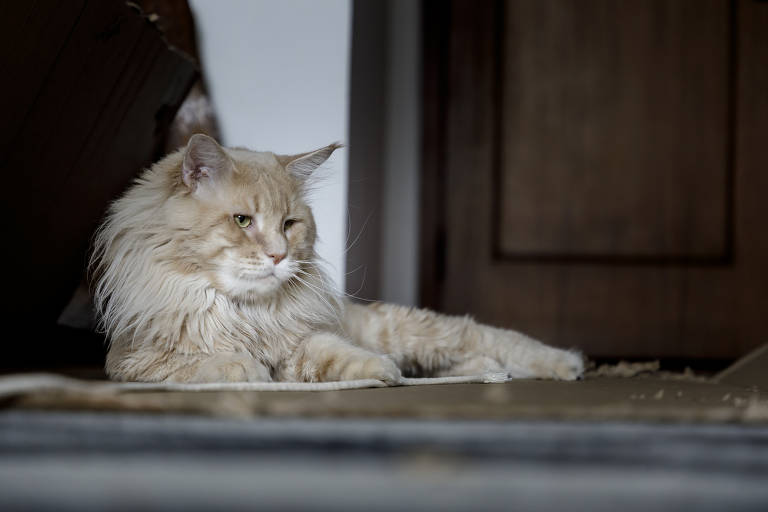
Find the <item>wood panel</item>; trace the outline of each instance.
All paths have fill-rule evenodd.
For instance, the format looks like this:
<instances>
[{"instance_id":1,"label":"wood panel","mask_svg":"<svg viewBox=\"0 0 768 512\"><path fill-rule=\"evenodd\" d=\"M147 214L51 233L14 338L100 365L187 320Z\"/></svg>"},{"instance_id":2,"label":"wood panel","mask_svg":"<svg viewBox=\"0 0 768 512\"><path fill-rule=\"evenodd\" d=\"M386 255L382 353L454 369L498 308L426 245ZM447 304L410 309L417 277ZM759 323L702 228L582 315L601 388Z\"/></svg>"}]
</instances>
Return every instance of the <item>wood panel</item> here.
<instances>
[{"instance_id":1,"label":"wood panel","mask_svg":"<svg viewBox=\"0 0 768 512\"><path fill-rule=\"evenodd\" d=\"M502 256L665 258L724 260L727 250L727 209L730 191L722 188L728 180L729 34L729 5L725 0L636 1L612 0L542 0L506 2L501 46L501 111L498 200L500 212L496 244Z\"/></svg>"},{"instance_id":2,"label":"wood panel","mask_svg":"<svg viewBox=\"0 0 768 512\"><path fill-rule=\"evenodd\" d=\"M3 107L4 121L0 127L0 154L6 154L15 142L15 135L34 104L36 97L41 93L52 67L72 36L73 29L84 12L86 0L64 0L56 2L3 2L0 6L0 19L4 20L4 40L8 42L0 50L2 57L0 64L4 77L14 76L14 80L7 80L3 87L3 96L0 100Z\"/></svg>"},{"instance_id":3,"label":"wood panel","mask_svg":"<svg viewBox=\"0 0 768 512\"><path fill-rule=\"evenodd\" d=\"M421 270L437 283L438 294L424 293L425 305L456 314L472 313L481 321L519 329L553 344L580 348L591 356L733 358L766 341L764 318L768 305L768 203L765 199L768 181L765 141L768 125L768 4L744 0L727 5L733 55L728 72L734 85L732 118L719 146L733 142L726 156L733 170L732 253L729 259L707 262L667 259L655 261L561 260L534 257L520 260L499 260L494 252L498 212L492 206L496 191L500 148L497 118L499 44L504 24L500 22L498 4L455 1L450 4L450 26L445 39L433 45L442 50L425 56L451 62L438 96L444 117L445 138L431 158L444 162L441 181L446 192L432 204L442 219L423 227L424 232L444 232L444 250L434 252L444 257L444 276L435 272L441 262L426 263ZM677 189L682 202L699 189Z\"/></svg>"}]
</instances>

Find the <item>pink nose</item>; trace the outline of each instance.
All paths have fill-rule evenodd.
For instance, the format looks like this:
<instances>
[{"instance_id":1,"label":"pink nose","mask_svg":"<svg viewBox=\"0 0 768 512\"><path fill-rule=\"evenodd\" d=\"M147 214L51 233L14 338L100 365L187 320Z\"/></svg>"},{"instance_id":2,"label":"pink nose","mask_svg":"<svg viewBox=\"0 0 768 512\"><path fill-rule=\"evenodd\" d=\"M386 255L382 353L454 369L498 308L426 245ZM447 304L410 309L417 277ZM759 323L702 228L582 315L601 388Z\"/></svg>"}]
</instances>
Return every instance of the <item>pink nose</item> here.
<instances>
[{"instance_id":1,"label":"pink nose","mask_svg":"<svg viewBox=\"0 0 768 512\"><path fill-rule=\"evenodd\" d=\"M273 253L267 253L266 255L273 260L274 264L276 265L285 258L286 254L286 253L282 252L284 253L277 253L271 254Z\"/></svg>"}]
</instances>

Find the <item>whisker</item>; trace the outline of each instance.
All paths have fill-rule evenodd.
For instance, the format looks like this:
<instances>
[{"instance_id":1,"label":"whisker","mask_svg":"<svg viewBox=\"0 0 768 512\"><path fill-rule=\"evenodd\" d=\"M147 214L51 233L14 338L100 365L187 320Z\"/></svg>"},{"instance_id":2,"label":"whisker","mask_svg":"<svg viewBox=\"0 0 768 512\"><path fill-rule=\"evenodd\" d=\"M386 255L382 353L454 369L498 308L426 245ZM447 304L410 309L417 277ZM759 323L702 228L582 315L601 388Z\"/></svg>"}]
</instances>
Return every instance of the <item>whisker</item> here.
<instances>
[{"instance_id":1,"label":"whisker","mask_svg":"<svg viewBox=\"0 0 768 512\"><path fill-rule=\"evenodd\" d=\"M323 290L314 286L308 282L297 275L294 275L294 278L303 285L310 291L316 295L328 308L335 318L339 325L342 325L342 320L338 314L338 308L333 307L329 300L322 294Z\"/></svg>"},{"instance_id":2,"label":"whisker","mask_svg":"<svg viewBox=\"0 0 768 512\"><path fill-rule=\"evenodd\" d=\"M366 218L360 230L355 238L351 244L344 250L342 254L347 254L358 242L374 212L371 211Z\"/></svg>"},{"instance_id":3,"label":"whisker","mask_svg":"<svg viewBox=\"0 0 768 512\"><path fill-rule=\"evenodd\" d=\"M377 300L368 299L360 297L355 294L359 292L362 287L352 294L333 288L330 290L339 295L347 297L356 299L362 301L371 303L378 302ZM301 269L297 269L297 272L301 272L303 274L309 276L313 275Z\"/></svg>"},{"instance_id":4,"label":"whisker","mask_svg":"<svg viewBox=\"0 0 768 512\"><path fill-rule=\"evenodd\" d=\"M348 276L358 271L362 268L364 269L366 268L366 265L364 264L360 264L359 266L352 270L345 273L345 276ZM365 274L365 270L364 271L364 276Z\"/></svg>"},{"instance_id":5,"label":"whisker","mask_svg":"<svg viewBox=\"0 0 768 512\"><path fill-rule=\"evenodd\" d=\"M360 286L358 288L354 293L354 295L357 295L363 288L365 284L367 275L367 267L363 267L363 275ZM369 299L359 299L362 300L367 300ZM368 300L372 302L376 302L375 301Z\"/></svg>"}]
</instances>

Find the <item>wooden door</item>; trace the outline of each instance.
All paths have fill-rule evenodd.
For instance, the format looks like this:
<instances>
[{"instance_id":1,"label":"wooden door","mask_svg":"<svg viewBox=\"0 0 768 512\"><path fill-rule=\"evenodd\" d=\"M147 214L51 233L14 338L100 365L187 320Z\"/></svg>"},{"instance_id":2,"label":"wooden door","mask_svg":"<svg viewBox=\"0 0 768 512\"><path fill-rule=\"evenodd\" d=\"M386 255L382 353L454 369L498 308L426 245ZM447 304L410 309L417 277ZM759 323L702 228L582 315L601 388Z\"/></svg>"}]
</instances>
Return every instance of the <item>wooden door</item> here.
<instances>
[{"instance_id":1,"label":"wooden door","mask_svg":"<svg viewBox=\"0 0 768 512\"><path fill-rule=\"evenodd\" d=\"M422 267L422 303L450 313L472 313L481 321L517 328L556 345L579 347L591 356L732 358L768 340L763 320L768 312L768 92L768 3L745 0L511 0L504 2L425 2L425 147Z\"/></svg>"}]
</instances>

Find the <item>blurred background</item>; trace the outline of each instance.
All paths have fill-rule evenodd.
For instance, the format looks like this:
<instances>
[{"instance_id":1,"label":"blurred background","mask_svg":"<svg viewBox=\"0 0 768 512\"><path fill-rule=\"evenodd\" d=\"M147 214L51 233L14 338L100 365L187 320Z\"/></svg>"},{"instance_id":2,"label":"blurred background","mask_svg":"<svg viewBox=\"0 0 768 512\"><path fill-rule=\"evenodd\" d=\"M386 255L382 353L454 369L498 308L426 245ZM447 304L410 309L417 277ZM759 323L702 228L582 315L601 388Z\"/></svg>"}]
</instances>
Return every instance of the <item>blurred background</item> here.
<instances>
[{"instance_id":1,"label":"blurred background","mask_svg":"<svg viewBox=\"0 0 768 512\"><path fill-rule=\"evenodd\" d=\"M11 296L4 310L9 319L36 326L49 352L29 344L4 360L7 367L47 364L101 364L103 339L95 332L84 273L89 239L105 208L138 171L202 130L228 145L295 154L341 140L345 144L319 172L323 180L311 198L320 231L319 252L337 288L357 300L381 300L475 316L479 321L515 328L555 345L578 348L598 359L651 357L704 367L721 367L763 342L763 318L768 305L768 245L764 143L768 127L768 3L749 0L429 1L263 0L98 2L48 0L6 5L4 64L16 79L5 85L5 156L7 237L19 247L5 252Z\"/></svg>"},{"instance_id":2,"label":"blurred background","mask_svg":"<svg viewBox=\"0 0 768 512\"><path fill-rule=\"evenodd\" d=\"M1 3L0 22L3 199L2 306L5 334L0 364L0 374L0 510L418 509L461 510L764 510L768 499L768 359L764 323L768 306L768 2L753 0L39 0ZM433 309L523 331L548 343L584 351L600 364L579 381L519 380L502 384L455 384L314 392L149 390L28 373L42 371L103 380L105 339L96 331L86 275L89 242L110 201L143 169L183 144L198 131L231 146L298 154L339 140L345 144L319 171L320 185L310 198L319 224L319 252L336 288L359 301L381 300Z\"/></svg>"}]
</instances>

